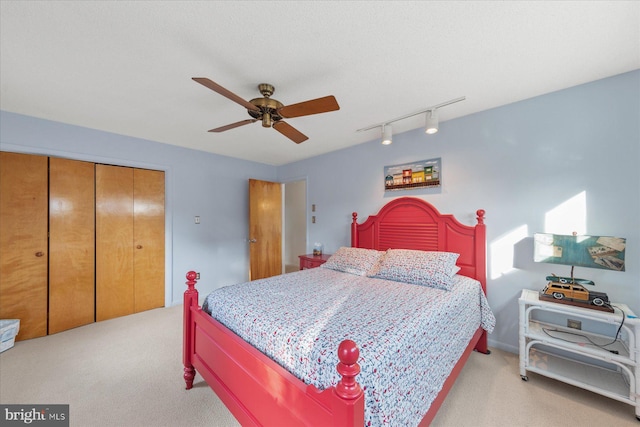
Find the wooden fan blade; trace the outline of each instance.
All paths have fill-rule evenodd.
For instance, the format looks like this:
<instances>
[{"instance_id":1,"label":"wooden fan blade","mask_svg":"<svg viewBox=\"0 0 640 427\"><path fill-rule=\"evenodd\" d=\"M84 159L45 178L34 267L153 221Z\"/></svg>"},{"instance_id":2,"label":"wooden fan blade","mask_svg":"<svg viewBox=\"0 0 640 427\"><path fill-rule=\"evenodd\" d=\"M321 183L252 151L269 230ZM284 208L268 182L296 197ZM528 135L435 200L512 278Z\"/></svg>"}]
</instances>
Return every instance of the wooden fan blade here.
<instances>
[{"instance_id":1,"label":"wooden fan blade","mask_svg":"<svg viewBox=\"0 0 640 427\"><path fill-rule=\"evenodd\" d=\"M216 83L207 78L198 78L194 77L193 80L199 83L223 96L241 105L250 110L259 111L259 108L233 93Z\"/></svg>"},{"instance_id":2,"label":"wooden fan blade","mask_svg":"<svg viewBox=\"0 0 640 427\"><path fill-rule=\"evenodd\" d=\"M285 106L280 108L278 112L283 118L291 118L328 112L338 110L340 108L334 96L328 96L319 98L295 104Z\"/></svg>"},{"instance_id":3,"label":"wooden fan blade","mask_svg":"<svg viewBox=\"0 0 640 427\"><path fill-rule=\"evenodd\" d=\"M258 121L257 119L248 119L241 121L230 124L224 126L209 130L208 132L215 132L217 133L232 129L238 127Z\"/></svg>"},{"instance_id":4,"label":"wooden fan blade","mask_svg":"<svg viewBox=\"0 0 640 427\"><path fill-rule=\"evenodd\" d=\"M285 136L290 139L297 144L301 143L308 139L308 137L300 132L296 129L287 123L281 120L274 123L272 127Z\"/></svg>"}]
</instances>

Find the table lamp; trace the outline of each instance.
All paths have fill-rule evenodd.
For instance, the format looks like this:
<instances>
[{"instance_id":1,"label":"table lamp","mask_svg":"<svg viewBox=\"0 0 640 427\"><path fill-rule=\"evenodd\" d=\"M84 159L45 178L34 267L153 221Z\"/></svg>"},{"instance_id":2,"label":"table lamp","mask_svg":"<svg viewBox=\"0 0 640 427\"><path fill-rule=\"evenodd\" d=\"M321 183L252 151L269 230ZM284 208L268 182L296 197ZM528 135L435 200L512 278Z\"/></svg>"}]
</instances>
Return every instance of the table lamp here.
<instances>
[{"instance_id":1,"label":"table lamp","mask_svg":"<svg viewBox=\"0 0 640 427\"><path fill-rule=\"evenodd\" d=\"M582 285L594 285L594 281L575 278L574 273L575 266L623 271L625 270L625 263L624 259L626 239L622 238L603 236L578 236L576 232L571 235L560 235L536 233L534 237L534 262L541 262L566 265L571 265L571 272L570 277L560 277L554 274L546 277L548 283L540 293L540 298L549 301L611 312L614 310L606 293L588 290Z\"/></svg>"}]
</instances>

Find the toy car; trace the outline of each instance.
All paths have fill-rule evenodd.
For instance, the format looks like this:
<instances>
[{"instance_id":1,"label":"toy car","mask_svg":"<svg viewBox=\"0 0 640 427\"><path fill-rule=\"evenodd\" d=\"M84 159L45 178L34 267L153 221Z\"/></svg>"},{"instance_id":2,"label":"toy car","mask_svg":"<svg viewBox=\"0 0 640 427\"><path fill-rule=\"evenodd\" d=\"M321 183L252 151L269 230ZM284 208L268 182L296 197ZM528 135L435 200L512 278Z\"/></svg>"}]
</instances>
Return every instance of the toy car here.
<instances>
[{"instance_id":1,"label":"toy car","mask_svg":"<svg viewBox=\"0 0 640 427\"><path fill-rule=\"evenodd\" d=\"M609 305L609 300L606 293L587 290L584 286L576 283L559 282L549 281L541 293L544 296L550 296L558 300L564 299L599 306Z\"/></svg>"}]
</instances>

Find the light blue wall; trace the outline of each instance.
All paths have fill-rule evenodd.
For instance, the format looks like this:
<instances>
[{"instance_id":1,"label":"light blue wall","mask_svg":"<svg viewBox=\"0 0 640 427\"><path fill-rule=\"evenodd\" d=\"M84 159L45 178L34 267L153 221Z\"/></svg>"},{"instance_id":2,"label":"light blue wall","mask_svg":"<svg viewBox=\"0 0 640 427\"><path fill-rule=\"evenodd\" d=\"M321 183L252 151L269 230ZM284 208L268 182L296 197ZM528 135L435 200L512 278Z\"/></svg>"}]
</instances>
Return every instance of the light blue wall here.
<instances>
[{"instance_id":1,"label":"light blue wall","mask_svg":"<svg viewBox=\"0 0 640 427\"><path fill-rule=\"evenodd\" d=\"M612 300L626 302L636 313L640 313L640 112L640 70L629 73L441 123L439 134L427 136L419 129L394 136L393 146L381 146L378 140L277 168L264 165L0 111L0 150L52 155L111 164L166 170L167 187L167 305L180 302L188 269L201 271L200 294L204 294L216 287L248 280L247 218L248 214L247 179L252 178L285 182L307 178L308 253L313 242L322 242L326 253L348 244L351 212L358 211L362 221L394 197L409 196L424 198L443 212L453 214L466 224L474 224L476 209L485 209L488 238L488 299L498 319L497 329L490 337L490 344L517 353L517 299L522 288L540 289L547 274L568 275L569 267L532 263L532 234L545 231L545 215L576 195L585 194L586 233L627 237L626 273L576 268L576 276L595 280L598 290L607 292ZM438 157L442 157L442 187L435 189L384 193L383 166ZM310 204L316 204L316 223L312 225ZM193 216L200 215L202 223L195 226Z\"/></svg>"},{"instance_id":2,"label":"light blue wall","mask_svg":"<svg viewBox=\"0 0 640 427\"><path fill-rule=\"evenodd\" d=\"M576 267L576 276L594 280L599 291L607 292L612 301L626 302L638 315L640 307L640 70L624 74L442 123L437 134L428 136L420 129L393 136L393 145L383 147L378 140L278 168L278 177L282 182L294 177L306 176L308 180L308 203L316 205L316 224L308 223L309 244L323 241L326 253L348 244L352 210L359 213L361 222L393 198L400 196L419 197L433 204L443 213L451 213L468 225L474 224L476 209L485 209L488 239L488 298L497 318L497 328L490 338L490 344L517 353L518 301L521 288L540 289L545 285L544 277L550 274L569 275L571 267L533 263L532 233L550 231L569 235L575 229L547 230L545 221L546 215L576 195L584 194L584 209L574 209L560 216L570 224L580 224L586 214L586 234L627 237L626 273ZM438 189L384 193L383 166L442 157L442 186ZM361 126L354 122L354 130Z\"/></svg>"},{"instance_id":3,"label":"light blue wall","mask_svg":"<svg viewBox=\"0 0 640 427\"><path fill-rule=\"evenodd\" d=\"M0 115L0 150L49 155L109 164L164 170L166 183L166 305L181 303L185 285L185 273L192 269L202 273L198 287L202 296L215 288L248 280L248 178L275 181L277 171L275 167L144 140L24 116L2 111ZM201 223L196 225L193 218L200 215Z\"/></svg>"}]
</instances>

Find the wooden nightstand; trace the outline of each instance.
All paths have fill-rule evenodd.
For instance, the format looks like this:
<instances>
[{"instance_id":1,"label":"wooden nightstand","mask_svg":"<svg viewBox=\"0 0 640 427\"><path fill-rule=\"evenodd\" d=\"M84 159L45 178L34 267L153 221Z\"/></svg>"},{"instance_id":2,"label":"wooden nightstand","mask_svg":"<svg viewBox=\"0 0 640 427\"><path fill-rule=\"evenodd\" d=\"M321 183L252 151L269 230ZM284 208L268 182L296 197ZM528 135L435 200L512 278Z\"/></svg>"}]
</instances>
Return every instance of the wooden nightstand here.
<instances>
[{"instance_id":1,"label":"wooden nightstand","mask_svg":"<svg viewBox=\"0 0 640 427\"><path fill-rule=\"evenodd\" d=\"M331 254L314 255L312 254L306 254L304 255L299 255L300 263L300 270L307 269L315 268L325 263L329 258Z\"/></svg>"}]
</instances>

